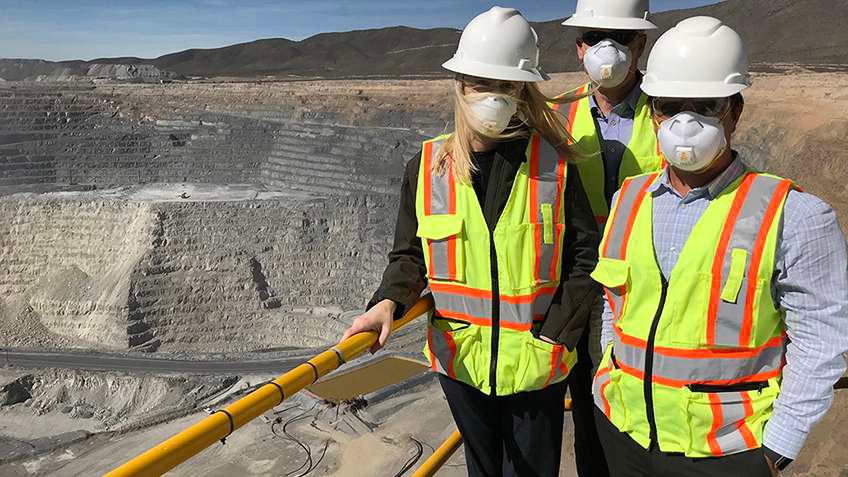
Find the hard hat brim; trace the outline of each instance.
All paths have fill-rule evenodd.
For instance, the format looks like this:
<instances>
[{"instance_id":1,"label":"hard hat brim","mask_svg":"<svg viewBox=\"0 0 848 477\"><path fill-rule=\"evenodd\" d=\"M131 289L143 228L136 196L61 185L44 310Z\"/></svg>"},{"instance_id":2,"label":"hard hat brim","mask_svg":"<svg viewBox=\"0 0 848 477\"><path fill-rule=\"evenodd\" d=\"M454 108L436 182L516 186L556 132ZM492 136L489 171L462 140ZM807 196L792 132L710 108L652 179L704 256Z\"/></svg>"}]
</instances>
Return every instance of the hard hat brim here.
<instances>
[{"instance_id":1,"label":"hard hat brim","mask_svg":"<svg viewBox=\"0 0 848 477\"><path fill-rule=\"evenodd\" d=\"M654 24L647 20L636 18L625 18L615 17L575 15L563 21L561 25L566 26L573 27L594 28L610 30L651 30L659 28Z\"/></svg>"},{"instance_id":2,"label":"hard hat brim","mask_svg":"<svg viewBox=\"0 0 848 477\"><path fill-rule=\"evenodd\" d=\"M473 61L465 60L454 57L442 64L442 67L452 72L481 78L505 81L538 82L550 80L550 76L539 68L526 70L514 67L494 65Z\"/></svg>"},{"instance_id":3,"label":"hard hat brim","mask_svg":"<svg viewBox=\"0 0 848 477\"><path fill-rule=\"evenodd\" d=\"M748 88L751 84L731 83L733 84L710 82L652 82L645 77L641 85L642 91L649 96L654 97L687 98L722 98L732 96Z\"/></svg>"}]
</instances>

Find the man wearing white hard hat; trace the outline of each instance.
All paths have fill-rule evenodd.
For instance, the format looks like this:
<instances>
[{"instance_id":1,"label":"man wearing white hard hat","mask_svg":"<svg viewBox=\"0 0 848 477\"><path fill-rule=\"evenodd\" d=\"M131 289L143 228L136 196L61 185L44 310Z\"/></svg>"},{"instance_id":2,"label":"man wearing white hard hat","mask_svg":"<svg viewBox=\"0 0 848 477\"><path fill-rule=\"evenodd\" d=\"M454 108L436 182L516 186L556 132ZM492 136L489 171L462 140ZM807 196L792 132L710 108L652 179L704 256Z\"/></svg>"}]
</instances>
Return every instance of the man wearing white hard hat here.
<instances>
[{"instance_id":1,"label":"man wearing white hard hat","mask_svg":"<svg viewBox=\"0 0 848 477\"><path fill-rule=\"evenodd\" d=\"M597 293L597 284L588 276L597 261L598 231L576 169L569 161L568 133L536 84L549 78L540 68L536 33L515 9L495 7L473 19L463 31L456 54L442 66L456 74L453 89L455 131L424 142L421 153L409 160L402 185L394 246L380 286L364 314L356 319L344 337L367 329L381 332L378 348L386 343L393 318L403 314L428 286L436 306L429 319L425 356L438 376L463 442L469 476L557 476L559 471L564 413L565 380L576 361L575 344L542 338L542 328L579 336L588 317L588 305Z\"/></svg>"},{"instance_id":2,"label":"man wearing white hard hat","mask_svg":"<svg viewBox=\"0 0 848 477\"><path fill-rule=\"evenodd\" d=\"M642 88L651 98L660 147L669 165L662 171L628 178L616 195L600 248L599 264L591 275L604 286L606 294L603 335L605 354L593 383L597 426L613 476L775 476L798 455L810 430L831 406L833 385L846 369L843 353L848 352L848 263L845 240L831 207L817 197L799 190L790 180L752 170L730 144L745 106L741 92L750 86L746 50L739 35L716 18L696 17L684 20L661 37L652 49Z\"/></svg>"},{"instance_id":3,"label":"man wearing white hard hat","mask_svg":"<svg viewBox=\"0 0 848 477\"><path fill-rule=\"evenodd\" d=\"M663 162L657 146L648 98L640 89L642 76L638 68L639 61L646 48L646 30L657 29L649 19L649 0L577 0L575 13L562 24L577 30L576 53L591 81L576 92L586 95L582 100L557 107L568 118L569 130L579 148L586 156L578 168L598 224L602 230L609 213L609 205L613 194L627 177L661 169ZM595 428L591 389L592 374L601 359L600 340L602 297L598 295L591 320L579 349L580 359L568 383L573 400L572 416L575 426L575 454L579 476L587 477L603 477L607 475L602 449Z\"/></svg>"}]
</instances>

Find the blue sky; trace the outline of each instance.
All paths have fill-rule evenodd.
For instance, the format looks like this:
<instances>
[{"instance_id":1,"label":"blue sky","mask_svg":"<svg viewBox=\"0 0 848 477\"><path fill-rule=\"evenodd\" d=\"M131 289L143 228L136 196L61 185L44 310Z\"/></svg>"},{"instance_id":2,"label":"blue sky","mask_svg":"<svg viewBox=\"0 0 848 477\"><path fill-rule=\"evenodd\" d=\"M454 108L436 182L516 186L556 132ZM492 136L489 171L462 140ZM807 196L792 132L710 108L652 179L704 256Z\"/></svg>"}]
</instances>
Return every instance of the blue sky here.
<instances>
[{"instance_id":1,"label":"blue sky","mask_svg":"<svg viewBox=\"0 0 848 477\"><path fill-rule=\"evenodd\" d=\"M211 48L263 38L283 37L298 40L322 32L405 25L423 28L446 26L461 28L475 15L496 4L516 7L532 20L539 21L568 16L573 12L575 0L517 0L496 2L472 0L436 0L422 1L386 0L308 0L304 1L268 0L148 0L144 1L100 0L0 0L0 58L87 59L110 56L154 57L190 48ZM714 3L718 0L652 0L652 9L656 11L684 8Z\"/></svg>"}]
</instances>

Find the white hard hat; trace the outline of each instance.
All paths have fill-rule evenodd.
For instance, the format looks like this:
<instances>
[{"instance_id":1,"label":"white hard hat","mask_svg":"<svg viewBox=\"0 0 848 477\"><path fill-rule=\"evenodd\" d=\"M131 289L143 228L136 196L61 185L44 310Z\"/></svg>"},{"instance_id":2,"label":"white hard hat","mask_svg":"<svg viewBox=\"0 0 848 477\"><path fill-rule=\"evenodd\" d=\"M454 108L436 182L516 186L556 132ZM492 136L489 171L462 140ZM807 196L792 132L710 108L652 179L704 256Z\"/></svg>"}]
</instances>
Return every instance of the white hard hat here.
<instances>
[{"instance_id":1,"label":"white hard hat","mask_svg":"<svg viewBox=\"0 0 848 477\"><path fill-rule=\"evenodd\" d=\"M641 87L646 94L657 97L700 98L729 97L744 90L752 84L748 70L748 59L746 49L740 36L732 29L716 18L700 16L685 19L661 36L653 47L648 60L646 73L643 79Z\"/></svg>"},{"instance_id":2,"label":"white hard hat","mask_svg":"<svg viewBox=\"0 0 848 477\"><path fill-rule=\"evenodd\" d=\"M567 26L612 30L642 30L657 29L656 25L647 20L649 12L649 0L577 0L575 14L561 24Z\"/></svg>"},{"instance_id":3,"label":"white hard hat","mask_svg":"<svg viewBox=\"0 0 848 477\"><path fill-rule=\"evenodd\" d=\"M539 67L538 36L524 17L515 9L496 6L477 16L467 25L462 34L454 57L441 66L453 72L482 78L509 81L537 82L551 79Z\"/></svg>"}]
</instances>

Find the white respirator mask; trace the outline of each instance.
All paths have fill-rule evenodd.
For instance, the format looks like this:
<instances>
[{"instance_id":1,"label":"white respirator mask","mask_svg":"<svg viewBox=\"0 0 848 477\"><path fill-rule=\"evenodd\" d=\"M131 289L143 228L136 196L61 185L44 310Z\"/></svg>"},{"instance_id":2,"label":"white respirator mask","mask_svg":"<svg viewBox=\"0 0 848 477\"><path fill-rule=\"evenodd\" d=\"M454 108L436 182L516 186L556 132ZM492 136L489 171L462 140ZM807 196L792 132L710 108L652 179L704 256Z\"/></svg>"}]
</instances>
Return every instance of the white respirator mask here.
<instances>
[{"instance_id":1,"label":"white respirator mask","mask_svg":"<svg viewBox=\"0 0 848 477\"><path fill-rule=\"evenodd\" d=\"M657 136L660 148L666 159L671 165L683 171L692 172L702 171L710 165L722 154L727 146L727 142L721 118L707 116L687 111L683 111L661 123Z\"/></svg>"},{"instance_id":2,"label":"white respirator mask","mask_svg":"<svg viewBox=\"0 0 848 477\"><path fill-rule=\"evenodd\" d=\"M584 66L591 80L602 88L613 88L623 83L630 70L632 55L630 48L610 39L605 39L586 50L583 60Z\"/></svg>"},{"instance_id":3,"label":"white respirator mask","mask_svg":"<svg viewBox=\"0 0 848 477\"><path fill-rule=\"evenodd\" d=\"M496 136L501 134L508 126L511 120L516 113L518 105L516 99L508 95L487 93L474 93L472 97L467 99L469 107L474 117L472 120L474 129L481 133L490 136Z\"/></svg>"}]
</instances>

